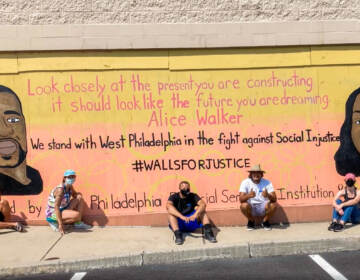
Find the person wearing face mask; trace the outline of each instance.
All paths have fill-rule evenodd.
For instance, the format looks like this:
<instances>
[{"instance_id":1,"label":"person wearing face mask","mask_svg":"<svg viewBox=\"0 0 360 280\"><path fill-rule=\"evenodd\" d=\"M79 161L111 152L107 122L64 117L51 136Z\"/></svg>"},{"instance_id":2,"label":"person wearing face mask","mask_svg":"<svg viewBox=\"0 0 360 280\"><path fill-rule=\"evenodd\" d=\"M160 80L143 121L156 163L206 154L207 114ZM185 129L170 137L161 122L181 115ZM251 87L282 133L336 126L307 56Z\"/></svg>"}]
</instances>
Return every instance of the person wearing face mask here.
<instances>
[{"instance_id":1,"label":"person wearing face mask","mask_svg":"<svg viewBox=\"0 0 360 280\"><path fill-rule=\"evenodd\" d=\"M199 228L204 227L204 238L213 243L217 242L212 230L211 226L210 221L205 211L206 207L206 204L197 194L190 192L190 184L186 181L182 181L179 185L179 192L172 194L168 199L166 207L168 212L168 216L169 224L174 233L175 237L175 244L179 245L183 244L184 240L181 232L192 232Z\"/></svg>"},{"instance_id":2,"label":"person wearing face mask","mask_svg":"<svg viewBox=\"0 0 360 280\"><path fill-rule=\"evenodd\" d=\"M46 211L46 219L53 230L58 231L62 234L65 234L64 225L74 224L73 225L75 229L88 229L92 227L82 222L83 211L84 207L84 201L81 194L75 191L73 185L76 179L76 175L75 171L69 169L65 171L62 183L55 187L51 192L48 198L48 203Z\"/></svg>"},{"instance_id":3,"label":"person wearing face mask","mask_svg":"<svg viewBox=\"0 0 360 280\"><path fill-rule=\"evenodd\" d=\"M358 206L360 199L360 192L355 188L356 176L352 173L346 173L344 180L346 185L344 189L340 190L335 197L333 203L333 211L332 222L327 229L330 231L339 232L344 230L345 222L360 223L360 210Z\"/></svg>"}]
</instances>

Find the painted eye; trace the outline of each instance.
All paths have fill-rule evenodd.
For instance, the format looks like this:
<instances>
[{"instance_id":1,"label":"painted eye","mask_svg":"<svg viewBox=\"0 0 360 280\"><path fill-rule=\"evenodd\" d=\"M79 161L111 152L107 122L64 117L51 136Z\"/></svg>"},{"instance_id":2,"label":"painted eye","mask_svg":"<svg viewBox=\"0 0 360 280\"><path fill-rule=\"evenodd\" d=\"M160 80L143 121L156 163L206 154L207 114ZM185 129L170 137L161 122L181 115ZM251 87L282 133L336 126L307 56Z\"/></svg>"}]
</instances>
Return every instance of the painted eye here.
<instances>
[{"instance_id":1,"label":"painted eye","mask_svg":"<svg viewBox=\"0 0 360 280\"><path fill-rule=\"evenodd\" d=\"M16 123L20 121L20 118L16 117L11 117L6 120L10 123Z\"/></svg>"}]
</instances>

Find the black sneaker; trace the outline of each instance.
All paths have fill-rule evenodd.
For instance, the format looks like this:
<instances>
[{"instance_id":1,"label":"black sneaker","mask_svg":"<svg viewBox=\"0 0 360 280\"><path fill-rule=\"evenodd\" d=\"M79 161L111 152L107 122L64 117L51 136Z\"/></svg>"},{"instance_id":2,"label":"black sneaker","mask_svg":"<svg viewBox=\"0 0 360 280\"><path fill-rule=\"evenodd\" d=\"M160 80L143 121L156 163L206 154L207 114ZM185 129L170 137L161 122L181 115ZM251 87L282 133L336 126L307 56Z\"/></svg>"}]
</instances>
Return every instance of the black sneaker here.
<instances>
[{"instance_id":1,"label":"black sneaker","mask_svg":"<svg viewBox=\"0 0 360 280\"><path fill-rule=\"evenodd\" d=\"M335 227L337 223L338 222L333 222L328 226L328 230L330 231L334 231Z\"/></svg>"},{"instance_id":2,"label":"black sneaker","mask_svg":"<svg viewBox=\"0 0 360 280\"><path fill-rule=\"evenodd\" d=\"M270 223L268 222L270 221L266 221L262 223L262 227L266 230L271 230L272 228Z\"/></svg>"},{"instance_id":3,"label":"black sneaker","mask_svg":"<svg viewBox=\"0 0 360 280\"><path fill-rule=\"evenodd\" d=\"M204 234L204 238L210 242L212 243L216 243L217 241L214 235L212 230L211 229L209 230L205 230Z\"/></svg>"},{"instance_id":4,"label":"black sneaker","mask_svg":"<svg viewBox=\"0 0 360 280\"><path fill-rule=\"evenodd\" d=\"M254 222L249 220L247 226L247 230L250 231L255 229L255 223Z\"/></svg>"},{"instance_id":5,"label":"black sneaker","mask_svg":"<svg viewBox=\"0 0 360 280\"><path fill-rule=\"evenodd\" d=\"M334 232L340 232L344 230L344 225L343 225L339 223L335 225L334 228Z\"/></svg>"},{"instance_id":6,"label":"black sneaker","mask_svg":"<svg viewBox=\"0 0 360 280\"><path fill-rule=\"evenodd\" d=\"M174 233L175 237L175 244L178 245L182 245L184 242L182 235L183 234L179 231L175 231Z\"/></svg>"}]
</instances>

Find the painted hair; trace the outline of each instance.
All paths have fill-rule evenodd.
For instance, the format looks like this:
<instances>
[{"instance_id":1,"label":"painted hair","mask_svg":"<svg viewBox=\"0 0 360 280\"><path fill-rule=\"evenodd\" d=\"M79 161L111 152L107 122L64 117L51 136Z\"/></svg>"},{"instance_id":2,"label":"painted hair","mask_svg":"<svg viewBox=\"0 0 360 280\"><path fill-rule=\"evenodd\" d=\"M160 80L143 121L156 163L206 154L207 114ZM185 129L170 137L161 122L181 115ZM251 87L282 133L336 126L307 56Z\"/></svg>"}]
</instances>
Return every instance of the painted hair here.
<instances>
[{"instance_id":1,"label":"painted hair","mask_svg":"<svg viewBox=\"0 0 360 280\"><path fill-rule=\"evenodd\" d=\"M352 118L353 108L356 98L360 93L360 87L351 93L346 102L345 109L345 119L340 131L340 146L334 156L335 161L336 165L336 169L339 174L343 176L348 173L353 173L358 177L360 174L360 151L357 150L352 140L351 134L352 124Z\"/></svg>"},{"instance_id":2,"label":"painted hair","mask_svg":"<svg viewBox=\"0 0 360 280\"><path fill-rule=\"evenodd\" d=\"M15 97L18 102L20 106L21 111L22 113L22 105L20 100L16 93L14 91L7 87L2 85L0 85L0 93L5 93L3 92L11 94Z\"/></svg>"}]
</instances>

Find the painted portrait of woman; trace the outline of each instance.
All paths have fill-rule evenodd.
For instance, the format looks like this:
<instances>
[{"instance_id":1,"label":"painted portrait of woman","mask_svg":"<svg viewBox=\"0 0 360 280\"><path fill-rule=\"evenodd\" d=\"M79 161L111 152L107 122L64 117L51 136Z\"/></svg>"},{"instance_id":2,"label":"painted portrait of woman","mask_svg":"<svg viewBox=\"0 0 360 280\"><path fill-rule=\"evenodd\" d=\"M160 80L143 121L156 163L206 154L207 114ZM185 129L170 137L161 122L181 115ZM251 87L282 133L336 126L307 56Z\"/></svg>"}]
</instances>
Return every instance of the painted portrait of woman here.
<instances>
[{"instance_id":1,"label":"painted portrait of woman","mask_svg":"<svg viewBox=\"0 0 360 280\"><path fill-rule=\"evenodd\" d=\"M350 94L347 100L345 110L345 119L340 131L340 146L336 153L334 157L336 165L336 169L339 174L344 176L347 173L353 173L358 177L360 174L360 94L360 87Z\"/></svg>"}]
</instances>

